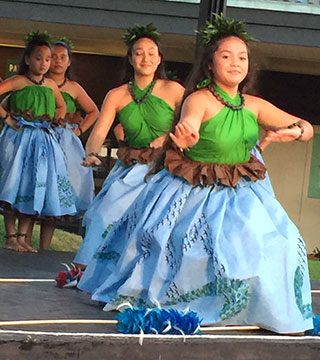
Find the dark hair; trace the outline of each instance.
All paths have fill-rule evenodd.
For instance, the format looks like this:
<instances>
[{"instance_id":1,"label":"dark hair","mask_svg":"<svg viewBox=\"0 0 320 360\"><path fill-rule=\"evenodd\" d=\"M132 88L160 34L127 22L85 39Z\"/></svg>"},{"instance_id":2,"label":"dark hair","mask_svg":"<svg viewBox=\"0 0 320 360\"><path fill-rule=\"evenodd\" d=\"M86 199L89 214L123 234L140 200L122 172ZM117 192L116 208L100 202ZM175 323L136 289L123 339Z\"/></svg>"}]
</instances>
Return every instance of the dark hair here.
<instances>
[{"instance_id":1,"label":"dark hair","mask_svg":"<svg viewBox=\"0 0 320 360\"><path fill-rule=\"evenodd\" d=\"M237 37L245 43L248 49L249 63L249 68L248 73L244 80L239 85L240 92L248 83L250 75L250 56L248 44L240 37L233 35L227 35L217 40L214 40L204 47L199 49L196 60L191 71L191 72L186 81L184 94L180 104L175 111L171 131L174 132L175 127L180 119L182 106L186 98L192 93L198 90L197 85L200 82L207 79L214 81L214 69L209 69L209 66L214 64L213 59L214 54L219 47L221 40L231 37ZM160 154L154 162L153 166L145 178L147 178L151 175L156 173L164 167L165 153L171 146L173 142L168 135Z\"/></svg>"},{"instance_id":2,"label":"dark hair","mask_svg":"<svg viewBox=\"0 0 320 360\"><path fill-rule=\"evenodd\" d=\"M250 77L250 53L248 45L243 39L235 35L228 35L211 42L206 46L200 49L190 75L186 80L184 98L193 92L198 90L196 85L206 79L208 79L212 82L214 82L214 69L209 69L209 65L213 65L213 60L214 54L218 49L221 41L227 38L232 37L237 37L241 40L246 44L248 50L249 62L249 66L248 73L244 80L239 84L239 90L241 91L248 82Z\"/></svg>"},{"instance_id":3,"label":"dark hair","mask_svg":"<svg viewBox=\"0 0 320 360\"><path fill-rule=\"evenodd\" d=\"M60 46L64 47L67 51L70 62L72 59L72 51L70 47L66 42L59 40L52 44L52 48L54 48L56 46ZM72 64L70 64L66 70L65 75L66 79L71 80L71 68Z\"/></svg>"},{"instance_id":4,"label":"dark hair","mask_svg":"<svg viewBox=\"0 0 320 360\"><path fill-rule=\"evenodd\" d=\"M28 74L29 70L29 65L27 65L25 61L26 57L30 57L37 47L47 46L50 50L51 52L51 47L49 43L44 40L37 39L30 41L25 48L21 59L19 64L18 71L18 75L24 75Z\"/></svg>"},{"instance_id":5,"label":"dark hair","mask_svg":"<svg viewBox=\"0 0 320 360\"><path fill-rule=\"evenodd\" d=\"M134 44L139 40L143 38L147 38L151 40L157 45L159 54L161 58L161 61L156 70L155 74L155 78L163 79L167 79L166 73L165 71L163 59L163 55L160 48L160 44L158 42L151 38L147 36L142 36L144 37L140 37L129 46L127 52L124 62L122 73L123 73L122 78L121 84L124 84L134 78L134 69L130 62L130 60L132 57L132 53Z\"/></svg>"}]
</instances>

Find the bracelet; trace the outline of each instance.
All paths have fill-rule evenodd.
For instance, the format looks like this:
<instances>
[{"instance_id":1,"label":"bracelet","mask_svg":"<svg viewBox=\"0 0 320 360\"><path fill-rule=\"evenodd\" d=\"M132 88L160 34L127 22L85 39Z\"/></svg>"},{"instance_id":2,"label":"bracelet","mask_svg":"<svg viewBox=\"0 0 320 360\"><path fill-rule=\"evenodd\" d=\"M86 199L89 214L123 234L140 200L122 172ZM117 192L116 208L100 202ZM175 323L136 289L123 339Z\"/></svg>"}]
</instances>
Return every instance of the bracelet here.
<instances>
[{"instance_id":1,"label":"bracelet","mask_svg":"<svg viewBox=\"0 0 320 360\"><path fill-rule=\"evenodd\" d=\"M299 121L297 122L292 124L288 126L288 129L290 129L297 126L298 127L300 128L300 135L294 140L298 141L300 140L304 133L304 128L303 124Z\"/></svg>"}]
</instances>

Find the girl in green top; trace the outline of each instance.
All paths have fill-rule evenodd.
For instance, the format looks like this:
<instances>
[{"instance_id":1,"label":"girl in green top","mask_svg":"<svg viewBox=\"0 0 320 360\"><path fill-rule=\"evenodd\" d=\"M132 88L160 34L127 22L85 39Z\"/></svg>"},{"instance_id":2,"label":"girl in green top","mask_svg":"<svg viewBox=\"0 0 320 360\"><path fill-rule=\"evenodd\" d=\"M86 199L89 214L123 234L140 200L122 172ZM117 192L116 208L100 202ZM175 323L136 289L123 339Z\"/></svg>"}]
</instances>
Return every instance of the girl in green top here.
<instances>
[{"instance_id":1,"label":"girl in green top","mask_svg":"<svg viewBox=\"0 0 320 360\"><path fill-rule=\"evenodd\" d=\"M75 214L75 206L62 150L51 127L52 122L56 122L65 116L66 109L64 101L55 82L44 76L50 67L51 59L51 48L46 34L36 32L28 35L27 44L19 68L18 74L0 83L0 95L12 92L9 102L10 113L7 113L0 104L0 114L5 121L5 126L0 136L0 150L2 155L0 161L0 201L3 208L6 231L6 248L18 251L37 252L26 240L28 230L32 216L57 217ZM15 224L18 216L18 229Z\"/></svg>"},{"instance_id":2,"label":"girl in green top","mask_svg":"<svg viewBox=\"0 0 320 360\"><path fill-rule=\"evenodd\" d=\"M85 155L83 145L78 137L89 129L97 119L99 113L96 105L81 86L76 81L72 81L70 77L70 70L72 53L71 50L72 45L67 38L63 38L54 42L52 46L52 59L50 68L47 77L53 80L57 85L66 104L66 115L64 121L60 122L54 129L59 143L64 151L68 173L74 196L77 216L82 216L89 206L93 199L94 193L94 185L92 169L83 167L81 163ZM51 221L46 220L41 222L41 240L40 247L43 249L48 249L50 245L56 224L54 217ZM87 113L83 119L77 106L82 108ZM29 236L31 236L32 226L30 226Z\"/></svg>"},{"instance_id":3,"label":"girl in green top","mask_svg":"<svg viewBox=\"0 0 320 360\"><path fill-rule=\"evenodd\" d=\"M86 234L84 241L75 258L74 262L80 266L85 267L106 235L110 227L123 213L145 186L144 177L150 169L148 164L160 150L167 132L171 129L173 118L173 113L183 94L183 87L175 81L167 80L163 69L163 58L159 46L159 34L153 25L138 26L125 32L125 39L128 49L125 65L126 69L123 85L109 91L105 97L99 117L86 145L86 157L83 162L83 166L92 166L101 164L97 155L116 117L122 126L126 137L126 145L118 151L119 160L107 178L102 189L93 202L86 214L83 223L86 227Z\"/></svg>"},{"instance_id":4,"label":"girl in green top","mask_svg":"<svg viewBox=\"0 0 320 360\"><path fill-rule=\"evenodd\" d=\"M187 85L181 110L177 115L177 123L160 160L144 189L108 234L88 266L78 285L79 289L92 293L92 299L106 303L104 311L115 310L121 303L130 302L132 306L171 308L179 310L189 309L198 313L204 324L256 325L278 333L301 333L313 327L310 285L305 245L301 235L265 182L265 167L251 152L258 138L258 124L271 131L261 145L262 150L270 141L307 141L312 137L313 129L308 122L282 111L263 99L239 93L248 74L249 64L248 35L242 22L217 16L201 33L204 47Z\"/></svg>"}]
</instances>

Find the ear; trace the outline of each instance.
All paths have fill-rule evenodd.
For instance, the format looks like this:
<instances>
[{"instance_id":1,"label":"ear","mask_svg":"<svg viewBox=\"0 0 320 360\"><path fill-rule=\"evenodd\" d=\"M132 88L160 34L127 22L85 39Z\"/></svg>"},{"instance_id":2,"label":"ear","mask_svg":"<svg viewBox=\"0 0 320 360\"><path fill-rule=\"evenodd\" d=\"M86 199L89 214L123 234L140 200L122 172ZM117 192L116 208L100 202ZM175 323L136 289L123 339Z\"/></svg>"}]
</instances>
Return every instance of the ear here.
<instances>
[{"instance_id":1,"label":"ear","mask_svg":"<svg viewBox=\"0 0 320 360\"><path fill-rule=\"evenodd\" d=\"M129 64L133 66L132 61L132 56L128 56L128 58Z\"/></svg>"},{"instance_id":2,"label":"ear","mask_svg":"<svg viewBox=\"0 0 320 360\"><path fill-rule=\"evenodd\" d=\"M29 57L27 56L25 56L25 61L26 65L30 66L29 65Z\"/></svg>"}]
</instances>

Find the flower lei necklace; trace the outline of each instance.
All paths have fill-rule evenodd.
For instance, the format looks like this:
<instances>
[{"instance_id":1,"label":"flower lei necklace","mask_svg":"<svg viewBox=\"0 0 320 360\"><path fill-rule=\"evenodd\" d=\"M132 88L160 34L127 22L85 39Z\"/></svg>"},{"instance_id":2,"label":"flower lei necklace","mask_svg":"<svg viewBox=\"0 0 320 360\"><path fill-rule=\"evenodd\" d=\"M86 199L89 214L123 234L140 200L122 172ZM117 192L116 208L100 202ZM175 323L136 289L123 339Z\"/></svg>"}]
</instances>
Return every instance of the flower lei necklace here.
<instances>
[{"instance_id":1,"label":"flower lei necklace","mask_svg":"<svg viewBox=\"0 0 320 360\"><path fill-rule=\"evenodd\" d=\"M26 76L28 79L29 80L36 85L42 85L44 83L45 77L44 75L43 75L41 80L39 81L37 81L31 78L32 77L28 74L26 74Z\"/></svg>"},{"instance_id":2,"label":"flower lei necklace","mask_svg":"<svg viewBox=\"0 0 320 360\"><path fill-rule=\"evenodd\" d=\"M133 84L134 80L130 80L128 84L128 88L131 96L135 102L135 103L139 104L145 101L149 96L152 92L156 83L156 79L154 79L149 86L148 90L147 91L143 97L139 98L135 95L133 88Z\"/></svg>"},{"instance_id":3,"label":"flower lei necklace","mask_svg":"<svg viewBox=\"0 0 320 360\"><path fill-rule=\"evenodd\" d=\"M215 90L212 86L213 85L209 85L208 88L210 92L214 95L214 97L224 105L233 110L241 110L243 109L245 104L245 100L242 94L239 92L240 97L241 101L240 105L234 105L228 102L221 97Z\"/></svg>"}]
</instances>

